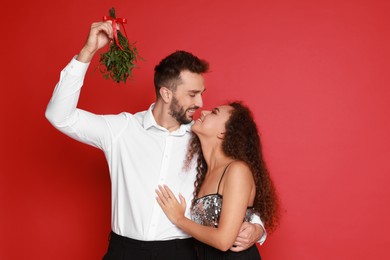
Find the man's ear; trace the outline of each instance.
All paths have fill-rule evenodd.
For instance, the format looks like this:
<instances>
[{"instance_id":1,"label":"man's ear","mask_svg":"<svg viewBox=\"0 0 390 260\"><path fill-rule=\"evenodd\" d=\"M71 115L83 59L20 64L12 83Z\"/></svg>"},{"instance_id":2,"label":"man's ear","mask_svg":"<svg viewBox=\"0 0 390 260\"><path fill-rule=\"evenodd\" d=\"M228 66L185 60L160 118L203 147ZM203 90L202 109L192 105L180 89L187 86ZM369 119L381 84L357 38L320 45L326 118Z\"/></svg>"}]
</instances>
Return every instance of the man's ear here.
<instances>
[{"instance_id":1,"label":"man's ear","mask_svg":"<svg viewBox=\"0 0 390 260\"><path fill-rule=\"evenodd\" d=\"M169 103L171 101L172 95L172 91L166 87L161 87L160 90L160 95L163 100L165 103Z\"/></svg>"},{"instance_id":2,"label":"man's ear","mask_svg":"<svg viewBox=\"0 0 390 260\"><path fill-rule=\"evenodd\" d=\"M225 136L225 132L221 133L220 132L217 136L217 138L221 139L222 140L223 140Z\"/></svg>"}]
</instances>

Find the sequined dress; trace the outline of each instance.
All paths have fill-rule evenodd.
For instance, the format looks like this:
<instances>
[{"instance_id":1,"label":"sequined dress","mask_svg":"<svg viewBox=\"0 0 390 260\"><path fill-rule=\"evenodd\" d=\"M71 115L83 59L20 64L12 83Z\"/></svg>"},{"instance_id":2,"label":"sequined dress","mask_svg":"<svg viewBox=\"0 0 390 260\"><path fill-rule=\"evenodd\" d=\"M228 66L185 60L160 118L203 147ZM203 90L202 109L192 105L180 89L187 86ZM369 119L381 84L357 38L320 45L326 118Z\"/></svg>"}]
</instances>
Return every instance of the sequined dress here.
<instances>
[{"instance_id":1,"label":"sequined dress","mask_svg":"<svg viewBox=\"0 0 390 260\"><path fill-rule=\"evenodd\" d=\"M225 168L218 185L217 193L206 195L200 198L196 198L193 206L191 210L191 219L197 223L205 226L209 226L217 228L221 212L222 206L223 197L219 193L219 186L228 166L225 167ZM261 259L260 255L256 246L254 245L246 250L241 252L234 252L229 250L225 252L219 250L203 243L197 240L198 259L206 260L208 259L213 260L224 259L245 259L249 260L252 259L257 260ZM248 207L245 214L244 221L250 221L254 211L254 207Z\"/></svg>"}]
</instances>

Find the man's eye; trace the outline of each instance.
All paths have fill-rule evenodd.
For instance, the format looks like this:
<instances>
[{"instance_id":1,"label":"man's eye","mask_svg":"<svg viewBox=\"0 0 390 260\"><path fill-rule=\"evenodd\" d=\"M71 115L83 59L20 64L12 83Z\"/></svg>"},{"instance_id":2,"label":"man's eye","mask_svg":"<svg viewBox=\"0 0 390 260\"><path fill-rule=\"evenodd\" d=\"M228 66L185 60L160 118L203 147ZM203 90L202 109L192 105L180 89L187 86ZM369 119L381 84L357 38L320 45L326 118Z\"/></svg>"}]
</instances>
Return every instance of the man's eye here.
<instances>
[{"instance_id":1,"label":"man's eye","mask_svg":"<svg viewBox=\"0 0 390 260\"><path fill-rule=\"evenodd\" d=\"M190 94L190 97L195 97L195 94Z\"/></svg>"}]
</instances>

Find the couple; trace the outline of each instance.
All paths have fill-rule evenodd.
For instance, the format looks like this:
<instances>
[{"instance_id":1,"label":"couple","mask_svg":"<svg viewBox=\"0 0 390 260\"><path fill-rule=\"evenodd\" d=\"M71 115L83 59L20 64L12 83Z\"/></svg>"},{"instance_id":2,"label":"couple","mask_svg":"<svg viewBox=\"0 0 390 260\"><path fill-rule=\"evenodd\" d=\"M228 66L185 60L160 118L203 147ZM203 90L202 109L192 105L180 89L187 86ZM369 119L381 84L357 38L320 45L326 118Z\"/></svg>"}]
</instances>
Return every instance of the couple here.
<instances>
[{"instance_id":1,"label":"couple","mask_svg":"<svg viewBox=\"0 0 390 260\"><path fill-rule=\"evenodd\" d=\"M261 156L261 147L256 128L248 110L239 103L219 107L210 112L204 111L198 121L193 124L192 120L196 110L203 106L202 95L205 89L203 75L208 69L208 64L187 52L178 51L165 58L156 66L154 80L157 99L147 111L114 115L97 115L77 108L78 99L89 64L96 52L113 39L112 21L93 23L87 41L81 51L63 70L46 111L46 117L56 128L74 139L101 149L104 153L110 169L112 200L112 229L108 251L103 259L197 259L193 241L190 236L223 250L231 249L226 253L212 250L206 246L197 245L199 254L234 254L239 251L238 255L254 251L254 243L260 239L264 241L265 233L258 215L250 213L252 206L259 213L267 229L272 230L277 221L277 202L273 187ZM183 218L184 214L205 225L212 222L212 227L197 225ZM236 127L245 126L243 130L249 130L248 122L252 127L252 133L240 133ZM180 196L181 203L177 202L170 189ZM157 194L160 198L156 200L155 188L164 184ZM251 222L242 222L246 214ZM191 125L197 136L192 138ZM222 196L225 202L221 208ZM250 143L245 145L245 138ZM191 148L187 156L189 144ZM211 212L211 206L216 208ZM190 201L192 210L190 215ZM187 208L184 201L188 202Z\"/></svg>"}]
</instances>

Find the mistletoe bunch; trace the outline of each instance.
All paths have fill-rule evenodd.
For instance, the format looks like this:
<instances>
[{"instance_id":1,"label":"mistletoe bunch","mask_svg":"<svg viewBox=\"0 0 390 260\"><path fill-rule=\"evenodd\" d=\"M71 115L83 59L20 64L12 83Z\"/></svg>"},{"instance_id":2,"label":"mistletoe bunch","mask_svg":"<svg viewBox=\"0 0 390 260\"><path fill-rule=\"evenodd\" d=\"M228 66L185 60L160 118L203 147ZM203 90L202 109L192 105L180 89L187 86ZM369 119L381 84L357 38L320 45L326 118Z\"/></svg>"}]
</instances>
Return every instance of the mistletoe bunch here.
<instances>
[{"instance_id":1,"label":"mistletoe bunch","mask_svg":"<svg viewBox=\"0 0 390 260\"><path fill-rule=\"evenodd\" d=\"M128 77L133 78L132 71L134 67L135 69L138 55L138 52L135 46L129 43L128 39L116 28L118 22L120 23L124 30L123 24L126 23L126 19L120 18L116 18L115 9L111 8L109 11L109 17L105 16L104 15L103 20L111 20L113 25L114 39L111 43L107 52L101 54L99 62L100 63L99 68L102 73L104 78L107 79L111 78L113 80L118 83L122 81L125 83Z\"/></svg>"}]
</instances>

